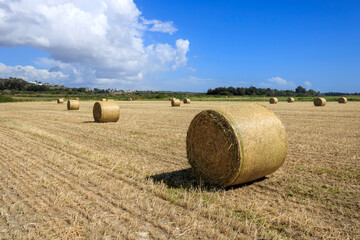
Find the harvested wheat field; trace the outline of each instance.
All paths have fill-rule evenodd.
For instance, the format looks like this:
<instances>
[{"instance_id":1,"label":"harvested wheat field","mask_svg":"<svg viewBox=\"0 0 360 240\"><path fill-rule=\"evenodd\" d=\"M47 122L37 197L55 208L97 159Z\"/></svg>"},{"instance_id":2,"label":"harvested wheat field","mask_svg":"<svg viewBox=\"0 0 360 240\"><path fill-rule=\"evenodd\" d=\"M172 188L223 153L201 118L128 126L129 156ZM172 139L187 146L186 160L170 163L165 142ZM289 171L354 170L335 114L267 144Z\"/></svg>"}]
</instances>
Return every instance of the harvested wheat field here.
<instances>
[{"instance_id":1,"label":"harvested wheat field","mask_svg":"<svg viewBox=\"0 0 360 240\"><path fill-rule=\"evenodd\" d=\"M0 239L93 239L97 238L124 239L290 239L313 238L360 239L360 103L349 102L344 105L332 101L322 108L315 107L312 102L303 102L271 104L267 102L261 103L275 112L284 123L288 137L288 152L285 162L276 172L255 182L226 189L212 187L192 177L189 163L186 157L186 135L190 123L196 114L205 109L234 104L248 104L237 102L194 102L180 108L172 108L168 102L119 102L121 114L118 122L106 123L94 123L92 113L93 102L81 102L80 111L67 111L65 106L54 102L12 103L0 104Z\"/></svg>"}]
</instances>

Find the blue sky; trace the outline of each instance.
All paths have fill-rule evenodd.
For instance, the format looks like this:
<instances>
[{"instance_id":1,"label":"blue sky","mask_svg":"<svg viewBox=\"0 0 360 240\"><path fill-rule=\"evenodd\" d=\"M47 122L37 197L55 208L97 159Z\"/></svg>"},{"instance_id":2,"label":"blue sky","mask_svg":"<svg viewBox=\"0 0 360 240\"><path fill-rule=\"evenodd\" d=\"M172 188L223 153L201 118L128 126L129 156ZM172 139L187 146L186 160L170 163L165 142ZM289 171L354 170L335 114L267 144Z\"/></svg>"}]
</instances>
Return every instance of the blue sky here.
<instances>
[{"instance_id":1,"label":"blue sky","mask_svg":"<svg viewBox=\"0 0 360 240\"><path fill-rule=\"evenodd\" d=\"M246 87L251 86L284 89L294 89L299 85L319 91L360 92L360 1L242 1L184 0L180 1L158 0L123 0L113 6L106 0L98 0L91 4L66 4L65 0L60 8L50 1L22 0L16 4L4 1L13 14L0 10L0 35L10 32L9 37L0 37L0 77L6 77L10 74L30 80L38 79L47 82L64 84L68 86L81 86L126 89L201 91L220 86ZM38 6L27 12L22 12L25 6ZM57 16L67 13L65 18L51 16L48 11ZM34 18L34 13L42 17ZM12 28L6 28L10 23ZM29 18L18 17L25 15Z\"/></svg>"}]
</instances>

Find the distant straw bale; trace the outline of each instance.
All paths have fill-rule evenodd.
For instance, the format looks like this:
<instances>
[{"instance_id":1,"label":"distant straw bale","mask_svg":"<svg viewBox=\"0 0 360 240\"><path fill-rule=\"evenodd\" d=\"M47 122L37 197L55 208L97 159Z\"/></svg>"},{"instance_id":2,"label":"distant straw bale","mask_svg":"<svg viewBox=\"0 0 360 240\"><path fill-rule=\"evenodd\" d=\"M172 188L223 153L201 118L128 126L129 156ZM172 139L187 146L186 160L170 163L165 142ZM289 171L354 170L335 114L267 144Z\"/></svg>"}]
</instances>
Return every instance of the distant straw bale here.
<instances>
[{"instance_id":1,"label":"distant straw bale","mask_svg":"<svg viewBox=\"0 0 360 240\"><path fill-rule=\"evenodd\" d=\"M274 172L282 165L285 159L287 151L287 139L285 129L279 118L271 111L265 107L259 104L250 104L248 105L237 105L202 111L194 117L188 129L186 143L187 155L189 162L193 169L194 173L203 179L213 184L226 187L252 181L258 179Z\"/></svg>"},{"instance_id":2,"label":"distant straw bale","mask_svg":"<svg viewBox=\"0 0 360 240\"><path fill-rule=\"evenodd\" d=\"M288 103L292 103L296 101L295 100L293 97L289 97L287 100Z\"/></svg>"},{"instance_id":3,"label":"distant straw bale","mask_svg":"<svg viewBox=\"0 0 360 240\"><path fill-rule=\"evenodd\" d=\"M345 97L341 97L338 99L338 103L343 103L343 104L347 103L347 98Z\"/></svg>"},{"instance_id":4,"label":"distant straw bale","mask_svg":"<svg viewBox=\"0 0 360 240\"><path fill-rule=\"evenodd\" d=\"M101 101L99 101L94 104L93 109L93 116L95 121L98 122L102 123L109 122L116 122L119 120L120 112L120 108L118 104L116 102L112 101L105 101L107 102Z\"/></svg>"},{"instance_id":5,"label":"distant straw bale","mask_svg":"<svg viewBox=\"0 0 360 240\"><path fill-rule=\"evenodd\" d=\"M269 100L270 104L277 104L278 103L278 99L275 97L271 97Z\"/></svg>"},{"instance_id":6,"label":"distant straw bale","mask_svg":"<svg viewBox=\"0 0 360 240\"><path fill-rule=\"evenodd\" d=\"M58 99L57 100L58 105L59 104L64 103L64 98L60 98Z\"/></svg>"},{"instance_id":7,"label":"distant straw bale","mask_svg":"<svg viewBox=\"0 0 360 240\"><path fill-rule=\"evenodd\" d=\"M132 101L133 99L132 98L128 98L128 101Z\"/></svg>"},{"instance_id":8,"label":"distant straw bale","mask_svg":"<svg viewBox=\"0 0 360 240\"><path fill-rule=\"evenodd\" d=\"M174 98L171 100L171 106L174 107L179 107L181 103L182 102L178 99Z\"/></svg>"},{"instance_id":9,"label":"distant straw bale","mask_svg":"<svg viewBox=\"0 0 360 240\"><path fill-rule=\"evenodd\" d=\"M190 104L190 102L191 102L189 98L184 98L183 103L186 104Z\"/></svg>"},{"instance_id":10,"label":"distant straw bale","mask_svg":"<svg viewBox=\"0 0 360 240\"><path fill-rule=\"evenodd\" d=\"M80 100L80 98L78 97L76 97L75 100Z\"/></svg>"},{"instance_id":11,"label":"distant straw bale","mask_svg":"<svg viewBox=\"0 0 360 240\"><path fill-rule=\"evenodd\" d=\"M327 102L325 98L316 98L314 101L314 105L317 106L325 106Z\"/></svg>"},{"instance_id":12,"label":"distant straw bale","mask_svg":"<svg viewBox=\"0 0 360 240\"><path fill-rule=\"evenodd\" d=\"M108 99L105 98L101 99L101 101L108 101L106 100Z\"/></svg>"},{"instance_id":13,"label":"distant straw bale","mask_svg":"<svg viewBox=\"0 0 360 240\"><path fill-rule=\"evenodd\" d=\"M70 110L79 110L80 105L78 100L68 100L67 105L67 109Z\"/></svg>"}]
</instances>

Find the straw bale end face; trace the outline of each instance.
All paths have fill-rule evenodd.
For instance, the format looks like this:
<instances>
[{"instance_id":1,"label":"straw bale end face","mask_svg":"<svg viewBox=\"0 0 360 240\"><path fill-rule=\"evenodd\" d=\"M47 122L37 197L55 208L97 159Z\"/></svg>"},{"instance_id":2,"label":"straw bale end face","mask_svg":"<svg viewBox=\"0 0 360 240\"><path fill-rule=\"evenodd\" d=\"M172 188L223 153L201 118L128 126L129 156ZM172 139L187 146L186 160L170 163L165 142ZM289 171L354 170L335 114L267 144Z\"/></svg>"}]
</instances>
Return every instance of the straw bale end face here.
<instances>
[{"instance_id":1,"label":"straw bale end face","mask_svg":"<svg viewBox=\"0 0 360 240\"><path fill-rule=\"evenodd\" d=\"M79 110L80 105L78 100L68 100L67 105L67 109L70 110Z\"/></svg>"},{"instance_id":2,"label":"straw bale end face","mask_svg":"<svg viewBox=\"0 0 360 240\"><path fill-rule=\"evenodd\" d=\"M171 106L174 107L180 107L181 101L179 99L173 98L171 101Z\"/></svg>"},{"instance_id":3,"label":"straw bale end face","mask_svg":"<svg viewBox=\"0 0 360 240\"><path fill-rule=\"evenodd\" d=\"M252 181L258 179L274 172L281 166L285 159L287 150L287 141L285 129L280 120L275 114L263 106L258 104L253 104L249 105L239 105L210 110L203 111L196 115L189 126L186 143L188 160L193 169L194 173L213 184L226 187Z\"/></svg>"},{"instance_id":4,"label":"straw bale end face","mask_svg":"<svg viewBox=\"0 0 360 240\"><path fill-rule=\"evenodd\" d=\"M347 103L347 98L345 97L341 97L338 99L338 103L343 103L343 104Z\"/></svg>"},{"instance_id":5,"label":"straw bale end face","mask_svg":"<svg viewBox=\"0 0 360 240\"><path fill-rule=\"evenodd\" d=\"M190 104L191 100L188 98L184 98L183 103L186 104Z\"/></svg>"},{"instance_id":6,"label":"straw bale end face","mask_svg":"<svg viewBox=\"0 0 360 240\"><path fill-rule=\"evenodd\" d=\"M316 98L314 101L314 105L317 106L325 106L327 102L325 98Z\"/></svg>"},{"instance_id":7,"label":"straw bale end face","mask_svg":"<svg viewBox=\"0 0 360 240\"><path fill-rule=\"evenodd\" d=\"M269 103L272 104L277 104L278 103L278 99L274 97L273 99L273 97L269 99Z\"/></svg>"},{"instance_id":8,"label":"straw bale end face","mask_svg":"<svg viewBox=\"0 0 360 240\"><path fill-rule=\"evenodd\" d=\"M116 122L119 120L120 112L120 108L117 103L113 101L108 102L104 102L102 101L100 102L96 102L93 107L93 116L95 121L100 123L111 122Z\"/></svg>"}]
</instances>

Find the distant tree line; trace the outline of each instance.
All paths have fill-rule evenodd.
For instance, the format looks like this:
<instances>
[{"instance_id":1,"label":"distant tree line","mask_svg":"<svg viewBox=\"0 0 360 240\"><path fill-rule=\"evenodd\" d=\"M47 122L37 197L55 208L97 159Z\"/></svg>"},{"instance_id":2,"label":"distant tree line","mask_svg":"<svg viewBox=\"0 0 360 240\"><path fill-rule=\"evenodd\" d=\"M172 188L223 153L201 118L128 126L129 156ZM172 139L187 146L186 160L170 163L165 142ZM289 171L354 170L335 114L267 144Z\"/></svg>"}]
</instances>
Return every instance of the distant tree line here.
<instances>
[{"instance_id":1,"label":"distant tree line","mask_svg":"<svg viewBox=\"0 0 360 240\"><path fill-rule=\"evenodd\" d=\"M62 86L57 85L43 84L41 82L31 83L24 80L20 78L16 78L10 77L11 78L4 79L0 78L0 90L22 91L41 92L49 92L57 94L71 94L84 93L88 91L88 89L83 87L77 88L70 88ZM110 93L110 89L104 90L106 89L101 89L95 88L91 91L94 93L98 93L103 94Z\"/></svg>"},{"instance_id":2,"label":"distant tree line","mask_svg":"<svg viewBox=\"0 0 360 240\"><path fill-rule=\"evenodd\" d=\"M246 96L309 96L309 97L322 95L319 93L321 92L315 92L315 91L311 89L307 90L301 86L299 86L294 90L296 91L290 90L281 90L266 88L257 88L253 86L248 87L250 88L240 87L236 88L232 87L220 87L213 89L209 89L206 94L209 95L225 95Z\"/></svg>"},{"instance_id":3,"label":"distant tree line","mask_svg":"<svg viewBox=\"0 0 360 240\"><path fill-rule=\"evenodd\" d=\"M20 78L13 78L11 77L7 79L1 79L0 77L0 90L9 90L28 91L32 91L36 92L41 91L49 91L50 89L48 86L44 85L39 85L32 83L30 83Z\"/></svg>"}]
</instances>

